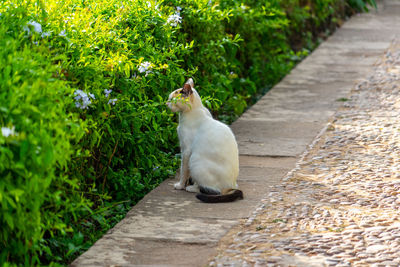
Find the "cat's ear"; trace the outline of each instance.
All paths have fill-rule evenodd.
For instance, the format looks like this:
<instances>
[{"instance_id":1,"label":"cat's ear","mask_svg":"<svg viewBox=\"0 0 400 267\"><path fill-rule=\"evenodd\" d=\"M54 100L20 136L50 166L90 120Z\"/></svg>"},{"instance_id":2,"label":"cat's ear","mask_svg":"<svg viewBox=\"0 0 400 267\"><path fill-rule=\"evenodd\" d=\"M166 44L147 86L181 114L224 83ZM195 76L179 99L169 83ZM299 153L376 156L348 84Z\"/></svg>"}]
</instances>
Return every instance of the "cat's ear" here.
<instances>
[{"instance_id":1,"label":"cat's ear","mask_svg":"<svg viewBox=\"0 0 400 267\"><path fill-rule=\"evenodd\" d=\"M194 88L194 83L192 78L189 78L186 83L187 84L188 84L192 87L190 88Z\"/></svg>"},{"instance_id":2,"label":"cat's ear","mask_svg":"<svg viewBox=\"0 0 400 267\"><path fill-rule=\"evenodd\" d=\"M185 83L181 91L182 95L187 96L188 96L193 93L192 88L192 87L189 83Z\"/></svg>"}]
</instances>

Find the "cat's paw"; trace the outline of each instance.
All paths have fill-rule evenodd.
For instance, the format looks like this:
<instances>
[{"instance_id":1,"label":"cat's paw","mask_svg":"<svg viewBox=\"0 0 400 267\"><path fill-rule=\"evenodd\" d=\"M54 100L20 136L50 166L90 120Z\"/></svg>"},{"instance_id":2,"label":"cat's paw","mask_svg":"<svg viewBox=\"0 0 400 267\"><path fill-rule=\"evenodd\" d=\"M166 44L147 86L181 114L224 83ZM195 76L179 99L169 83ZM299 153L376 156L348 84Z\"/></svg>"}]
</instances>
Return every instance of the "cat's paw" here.
<instances>
[{"instance_id":1,"label":"cat's paw","mask_svg":"<svg viewBox=\"0 0 400 267\"><path fill-rule=\"evenodd\" d=\"M177 190L181 190L185 189L185 185L183 185L179 182L174 184L174 188Z\"/></svg>"},{"instance_id":2,"label":"cat's paw","mask_svg":"<svg viewBox=\"0 0 400 267\"><path fill-rule=\"evenodd\" d=\"M187 192L198 193L200 192L198 185L197 184L195 185L191 185L186 187L186 190Z\"/></svg>"}]
</instances>

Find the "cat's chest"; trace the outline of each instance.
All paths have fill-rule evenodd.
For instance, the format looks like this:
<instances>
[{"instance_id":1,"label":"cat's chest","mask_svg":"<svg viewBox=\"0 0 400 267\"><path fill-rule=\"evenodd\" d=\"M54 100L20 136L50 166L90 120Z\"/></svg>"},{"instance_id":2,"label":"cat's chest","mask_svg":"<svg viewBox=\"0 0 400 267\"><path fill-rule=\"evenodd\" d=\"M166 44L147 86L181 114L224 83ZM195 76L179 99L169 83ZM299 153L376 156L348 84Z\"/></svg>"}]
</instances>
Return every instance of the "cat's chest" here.
<instances>
[{"instance_id":1,"label":"cat's chest","mask_svg":"<svg viewBox=\"0 0 400 267\"><path fill-rule=\"evenodd\" d=\"M187 125L179 125L177 129L179 138L181 140L185 140L189 141L194 139L193 138L196 134L198 132L198 128L196 127L191 127Z\"/></svg>"},{"instance_id":2,"label":"cat's chest","mask_svg":"<svg viewBox=\"0 0 400 267\"><path fill-rule=\"evenodd\" d=\"M204 124L198 122L196 123L190 122L186 123L180 123L177 129L180 142L187 147L192 145L192 144L197 137L203 133Z\"/></svg>"},{"instance_id":3,"label":"cat's chest","mask_svg":"<svg viewBox=\"0 0 400 267\"><path fill-rule=\"evenodd\" d=\"M213 122L212 118L205 113L203 109L199 109L186 114L180 114L179 120L179 124L177 130L181 145L185 145L185 147L191 146L193 142L201 136L207 133L207 129L211 127Z\"/></svg>"},{"instance_id":4,"label":"cat's chest","mask_svg":"<svg viewBox=\"0 0 400 267\"><path fill-rule=\"evenodd\" d=\"M193 116L187 116L183 117L182 115L179 120L179 124L177 129L178 131L178 133L187 134L192 134L196 132L201 128L202 128L205 122L205 120L203 117Z\"/></svg>"}]
</instances>

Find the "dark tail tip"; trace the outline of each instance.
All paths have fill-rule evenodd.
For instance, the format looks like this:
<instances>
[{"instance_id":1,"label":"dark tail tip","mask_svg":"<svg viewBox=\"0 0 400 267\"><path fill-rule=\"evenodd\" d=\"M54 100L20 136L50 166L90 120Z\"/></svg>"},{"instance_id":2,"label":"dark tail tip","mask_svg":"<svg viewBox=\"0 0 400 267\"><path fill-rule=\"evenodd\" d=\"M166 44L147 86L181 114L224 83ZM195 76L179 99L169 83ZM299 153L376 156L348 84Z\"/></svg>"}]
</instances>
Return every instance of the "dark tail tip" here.
<instances>
[{"instance_id":1,"label":"dark tail tip","mask_svg":"<svg viewBox=\"0 0 400 267\"><path fill-rule=\"evenodd\" d=\"M196 195L196 199L197 198L203 202L208 203L217 203L228 202L232 202L238 199L243 199L243 193L242 191L237 189L232 189L228 194L218 195L211 195L200 193Z\"/></svg>"}]
</instances>

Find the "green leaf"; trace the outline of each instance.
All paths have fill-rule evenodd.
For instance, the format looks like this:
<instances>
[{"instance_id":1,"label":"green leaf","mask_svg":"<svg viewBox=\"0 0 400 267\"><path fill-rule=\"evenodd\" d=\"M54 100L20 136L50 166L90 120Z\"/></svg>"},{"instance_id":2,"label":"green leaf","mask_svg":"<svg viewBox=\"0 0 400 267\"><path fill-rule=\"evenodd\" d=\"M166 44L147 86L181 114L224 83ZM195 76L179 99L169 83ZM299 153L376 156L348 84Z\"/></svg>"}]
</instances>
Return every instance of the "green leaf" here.
<instances>
[{"instance_id":1,"label":"green leaf","mask_svg":"<svg viewBox=\"0 0 400 267\"><path fill-rule=\"evenodd\" d=\"M3 215L5 220L12 231L14 228L14 224L13 219L10 213L4 213Z\"/></svg>"},{"instance_id":2,"label":"green leaf","mask_svg":"<svg viewBox=\"0 0 400 267\"><path fill-rule=\"evenodd\" d=\"M50 166L50 165L52 162L54 158L53 149L49 148L48 148L45 150L43 164L46 166Z\"/></svg>"},{"instance_id":3,"label":"green leaf","mask_svg":"<svg viewBox=\"0 0 400 267\"><path fill-rule=\"evenodd\" d=\"M128 79L130 76L130 68L129 64L125 64L124 69L125 75Z\"/></svg>"},{"instance_id":4,"label":"green leaf","mask_svg":"<svg viewBox=\"0 0 400 267\"><path fill-rule=\"evenodd\" d=\"M18 201L19 203L19 199L25 192L25 191L21 189L14 189L9 191L10 195L13 195L17 203Z\"/></svg>"},{"instance_id":5,"label":"green leaf","mask_svg":"<svg viewBox=\"0 0 400 267\"><path fill-rule=\"evenodd\" d=\"M20 158L23 160L25 160L26 157L29 149L30 145L28 140L25 140L21 142L20 153Z\"/></svg>"},{"instance_id":6,"label":"green leaf","mask_svg":"<svg viewBox=\"0 0 400 267\"><path fill-rule=\"evenodd\" d=\"M17 206L13 199L8 196L5 196L6 201L15 209L17 208Z\"/></svg>"}]
</instances>

